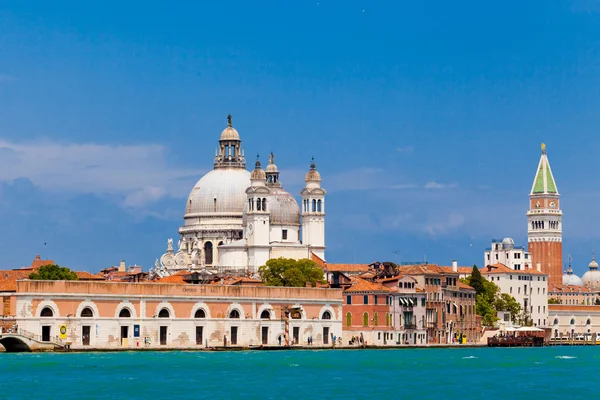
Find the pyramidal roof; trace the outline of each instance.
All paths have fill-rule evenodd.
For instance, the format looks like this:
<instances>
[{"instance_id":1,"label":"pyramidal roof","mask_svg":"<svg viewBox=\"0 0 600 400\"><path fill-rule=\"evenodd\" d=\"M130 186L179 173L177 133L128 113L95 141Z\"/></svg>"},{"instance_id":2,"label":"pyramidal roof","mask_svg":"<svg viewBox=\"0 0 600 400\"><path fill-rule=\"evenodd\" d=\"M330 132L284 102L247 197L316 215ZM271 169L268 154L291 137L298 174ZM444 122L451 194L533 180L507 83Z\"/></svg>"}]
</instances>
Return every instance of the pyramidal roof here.
<instances>
[{"instance_id":1,"label":"pyramidal roof","mask_svg":"<svg viewBox=\"0 0 600 400\"><path fill-rule=\"evenodd\" d=\"M556 185L546 153L546 148L545 144L542 144L542 153L537 171L532 188L531 194L558 194L557 186Z\"/></svg>"}]
</instances>

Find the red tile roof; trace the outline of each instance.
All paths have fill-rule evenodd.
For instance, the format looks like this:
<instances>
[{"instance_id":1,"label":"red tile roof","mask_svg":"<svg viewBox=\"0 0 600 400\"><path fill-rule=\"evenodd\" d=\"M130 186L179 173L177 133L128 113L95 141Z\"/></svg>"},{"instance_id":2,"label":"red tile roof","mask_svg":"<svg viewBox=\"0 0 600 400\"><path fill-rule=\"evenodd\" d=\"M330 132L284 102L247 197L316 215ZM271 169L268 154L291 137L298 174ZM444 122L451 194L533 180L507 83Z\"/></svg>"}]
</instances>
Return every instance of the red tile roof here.
<instances>
[{"instance_id":1,"label":"red tile roof","mask_svg":"<svg viewBox=\"0 0 600 400\"><path fill-rule=\"evenodd\" d=\"M311 253L311 260L313 261L322 268L324 269L326 266L326 262L318 256L312 252Z\"/></svg>"},{"instance_id":2,"label":"red tile roof","mask_svg":"<svg viewBox=\"0 0 600 400\"><path fill-rule=\"evenodd\" d=\"M344 292L390 292L391 290L380 283L376 282L370 282L366 280L359 278L352 278L352 285L344 290Z\"/></svg>"},{"instance_id":3,"label":"red tile roof","mask_svg":"<svg viewBox=\"0 0 600 400\"><path fill-rule=\"evenodd\" d=\"M16 281L22 279L28 279L29 275L33 272L30 268L29 270L0 270L0 292L8 292L16 291Z\"/></svg>"},{"instance_id":4,"label":"red tile roof","mask_svg":"<svg viewBox=\"0 0 600 400\"><path fill-rule=\"evenodd\" d=\"M77 276L79 280L86 280L103 281L105 280L104 276L99 274L92 274L88 272L84 271L74 271Z\"/></svg>"},{"instance_id":5,"label":"red tile roof","mask_svg":"<svg viewBox=\"0 0 600 400\"><path fill-rule=\"evenodd\" d=\"M509 268L505 265L500 263L489 265L479 271L483 274L487 274L508 273L524 275L548 275L540 271L534 269L518 270L513 270Z\"/></svg>"},{"instance_id":6,"label":"red tile roof","mask_svg":"<svg viewBox=\"0 0 600 400\"><path fill-rule=\"evenodd\" d=\"M369 272L369 264L329 264L329 263L325 265L328 272Z\"/></svg>"},{"instance_id":7,"label":"red tile roof","mask_svg":"<svg viewBox=\"0 0 600 400\"><path fill-rule=\"evenodd\" d=\"M459 289L463 289L475 291L476 290L472 287L462 282L458 281L458 285Z\"/></svg>"}]
</instances>

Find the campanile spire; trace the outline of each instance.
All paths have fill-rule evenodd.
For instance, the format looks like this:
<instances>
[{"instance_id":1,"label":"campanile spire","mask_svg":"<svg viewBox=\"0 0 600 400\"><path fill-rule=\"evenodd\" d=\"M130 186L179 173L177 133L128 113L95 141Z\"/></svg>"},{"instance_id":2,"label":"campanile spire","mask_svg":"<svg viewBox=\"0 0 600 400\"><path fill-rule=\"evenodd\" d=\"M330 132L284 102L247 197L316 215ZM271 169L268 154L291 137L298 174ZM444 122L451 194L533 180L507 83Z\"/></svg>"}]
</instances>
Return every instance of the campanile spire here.
<instances>
[{"instance_id":1,"label":"campanile spire","mask_svg":"<svg viewBox=\"0 0 600 400\"><path fill-rule=\"evenodd\" d=\"M528 247L532 257L532 266L541 263L542 271L549 274L549 287L562 286L562 212L560 208L560 198L547 155L546 145L542 143L541 148L542 152L530 194L530 206L527 213L528 221Z\"/></svg>"}]
</instances>

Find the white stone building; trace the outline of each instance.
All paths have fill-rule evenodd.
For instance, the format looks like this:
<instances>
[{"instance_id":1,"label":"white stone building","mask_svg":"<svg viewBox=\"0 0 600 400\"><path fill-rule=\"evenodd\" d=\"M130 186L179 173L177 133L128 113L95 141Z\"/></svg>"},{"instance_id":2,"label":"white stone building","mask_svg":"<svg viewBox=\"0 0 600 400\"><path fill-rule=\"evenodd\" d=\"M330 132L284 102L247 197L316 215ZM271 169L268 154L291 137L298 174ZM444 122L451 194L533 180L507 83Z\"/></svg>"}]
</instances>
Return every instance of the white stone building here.
<instances>
[{"instance_id":1,"label":"white stone building","mask_svg":"<svg viewBox=\"0 0 600 400\"><path fill-rule=\"evenodd\" d=\"M491 247L486 249L484 253L484 265L494 264L499 263L504 265L513 270L525 270L533 267L530 253L525 250L525 247L521 246L516 246L513 239L508 237L501 240L492 239Z\"/></svg>"},{"instance_id":2,"label":"white stone building","mask_svg":"<svg viewBox=\"0 0 600 400\"><path fill-rule=\"evenodd\" d=\"M506 293L514 297L516 301L520 304L526 317L532 321L534 326L546 326L548 322L548 295L547 291L548 283L548 275L536 269L532 269L517 271L513 270L502 264L493 264L481 269L482 276L496 284L500 289L501 293Z\"/></svg>"},{"instance_id":3,"label":"white stone building","mask_svg":"<svg viewBox=\"0 0 600 400\"><path fill-rule=\"evenodd\" d=\"M313 161L305 177L305 186L301 192L302 210L294 197L283 188L272 152L265 171L257 159L253 173L248 172L239 134L232 126L231 116L228 116L228 125L221 134L214 162L214 169L202 177L193 188L187 200L183 226L179 230L180 237L176 251L170 238L167 250L155 264L155 268L151 272L159 276L168 276L178 271L206 269L214 272L253 273L269 259L282 257L295 259L311 258L312 253L325 260L325 191L321 186L321 178Z\"/></svg>"}]
</instances>

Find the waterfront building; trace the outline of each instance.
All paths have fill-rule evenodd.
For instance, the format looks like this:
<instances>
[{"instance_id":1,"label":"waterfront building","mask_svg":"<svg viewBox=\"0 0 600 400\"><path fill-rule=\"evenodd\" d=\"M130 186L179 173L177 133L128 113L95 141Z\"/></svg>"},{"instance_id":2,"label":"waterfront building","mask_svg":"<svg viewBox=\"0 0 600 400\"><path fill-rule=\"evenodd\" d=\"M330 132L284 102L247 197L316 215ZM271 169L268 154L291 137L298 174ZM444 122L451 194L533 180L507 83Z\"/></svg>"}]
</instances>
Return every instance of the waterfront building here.
<instances>
[{"instance_id":1,"label":"waterfront building","mask_svg":"<svg viewBox=\"0 0 600 400\"><path fill-rule=\"evenodd\" d=\"M423 345L429 343L425 327L425 291L416 287L416 278L399 276L374 282L358 277L351 277L351 284L343 292L343 344L390 346L405 345ZM353 343L352 338L358 338Z\"/></svg>"},{"instance_id":2,"label":"waterfront building","mask_svg":"<svg viewBox=\"0 0 600 400\"><path fill-rule=\"evenodd\" d=\"M497 285L500 289L500 292L508 294L514 297L517 302L521 305L523 312L523 316L535 326L546 326L548 317L548 295L547 291L548 287L548 274L536 269L518 270L513 270L502 264L492 264L480 270L483 277Z\"/></svg>"},{"instance_id":3,"label":"waterfront building","mask_svg":"<svg viewBox=\"0 0 600 400\"><path fill-rule=\"evenodd\" d=\"M321 177L313 160L305 177L305 184L300 194L302 199L301 208L293 196L283 188L278 168L271 153L268 164L264 171L258 158L251 174L246 169L246 160L238 131L233 126L229 115L227 126L221 134L214 160L214 169L202 177L193 187L187 200L184 217L184 224L180 227L178 245L175 250L172 239L168 240L166 252L157 260L151 274L163 277L184 270L199 270L206 269L214 273L237 273L256 272L268 259L281 257L298 259L311 258L313 254L325 260L325 191L321 186Z\"/></svg>"},{"instance_id":4,"label":"waterfront building","mask_svg":"<svg viewBox=\"0 0 600 400\"><path fill-rule=\"evenodd\" d=\"M507 237L502 240L493 239L490 247L485 250L484 255L484 261L483 265L496 264L502 264L513 270L523 270L531 268L531 254L522 246L515 246L515 241L511 238Z\"/></svg>"},{"instance_id":5,"label":"waterfront building","mask_svg":"<svg viewBox=\"0 0 600 400\"><path fill-rule=\"evenodd\" d=\"M270 287L249 285L142 283L67 281L38 281L20 280L9 304L9 313L21 334L47 342L59 341L63 344L70 344L71 348L96 348L100 349L123 348L198 348L226 346L253 346L306 345L310 336L315 346L331 346L331 338L342 334L341 314L342 310L341 291L333 289Z\"/></svg>"},{"instance_id":6,"label":"waterfront building","mask_svg":"<svg viewBox=\"0 0 600 400\"><path fill-rule=\"evenodd\" d=\"M550 325L552 329L551 338L556 339L566 338L570 340L578 337L588 340L592 337L595 339L596 334L600 335L600 306L590 305L549 304L549 317Z\"/></svg>"},{"instance_id":7,"label":"waterfront building","mask_svg":"<svg viewBox=\"0 0 600 400\"><path fill-rule=\"evenodd\" d=\"M457 263L453 262L452 268L432 264L405 266L398 267L398 274L405 276L410 276L416 279L416 286L424 289L426 297L425 324L429 343L453 343L457 337L466 336L466 342L478 342L481 335L481 319L475 313L475 290L460 281L460 274Z\"/></svg>"},{"instance_id":8,"label":"waterfront building","mask_svg":"<svg viewBox=\"0 0 600 400\"><path fill-rule=\"evenodd\" d=\"M529 209L527 213L528 223L528 246L533 262L541 264L541 270L548 275L548 286L560 286L562 282L562 218L563 214L560 207L560 197L547 156L545 144L542 144L542 152L529 197L530 198Z\"/></svg>"}]
</instances>

